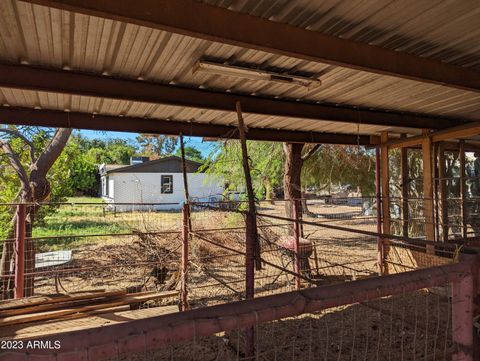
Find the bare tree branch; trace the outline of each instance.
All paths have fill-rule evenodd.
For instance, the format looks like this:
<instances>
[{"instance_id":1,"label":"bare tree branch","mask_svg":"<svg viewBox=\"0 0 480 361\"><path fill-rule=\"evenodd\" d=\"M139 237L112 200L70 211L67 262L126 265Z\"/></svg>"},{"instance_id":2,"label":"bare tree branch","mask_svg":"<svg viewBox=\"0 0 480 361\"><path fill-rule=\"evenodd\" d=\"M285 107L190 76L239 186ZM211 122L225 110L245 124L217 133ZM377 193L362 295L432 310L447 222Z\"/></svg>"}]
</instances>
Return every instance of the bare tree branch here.
<instances>
[{"instance_id":1,"label":"bare tree branch","mask_svg":"<svg viewBox=\"0 0 480 361\"><path fill-rule=\"evenodd\" d=\"M59 156L62 152L70 136L72 129L70 128L60 128L56 130L56 131L50 142L32 166L32 171L30 176L32 179L41 176L45 176L53 165Z\"/></svg>"},{"instance_id":2,"label":"bare tree branch","mask_svg":"<svg viewBox=\"0 0 480 361\"><path fill-rule=\"evenodd\" d=\"M22 183L22 188L28 189L30 188L29 183L29 178L27 173L25 169L22 165L19 157L14 151L9 143L4 141L0 140L0 147L4 153L7 157L11 166L17 174L21 183Z\"/></svg>"},{"instance_id":3,"label":"bare tree branch","mask_svg":"<svg viewBox=\"0 0 480 361\"><path fill-rule=\"evenodd\" d=\"M315 144L306 154L302 156L302 160L304 161L308 160L311 156L313 156L318 149L320 149L321 145L322 144Z\"/></svg>"},{"instance_id":4,"label":"bare tree branch","mask_svg":"<svg viewBox=\"0 0 480 361\"><path fill-rule=\"evenodd\" d=\"M33 164L34 161L35 163L35 148L33 142L32 142L25 136L22 133L17 130L8 128L0 128L0 132L6 133L11 135L20 139L29 146L30 152L30 156Z\"/></svg>"}]
</instances>

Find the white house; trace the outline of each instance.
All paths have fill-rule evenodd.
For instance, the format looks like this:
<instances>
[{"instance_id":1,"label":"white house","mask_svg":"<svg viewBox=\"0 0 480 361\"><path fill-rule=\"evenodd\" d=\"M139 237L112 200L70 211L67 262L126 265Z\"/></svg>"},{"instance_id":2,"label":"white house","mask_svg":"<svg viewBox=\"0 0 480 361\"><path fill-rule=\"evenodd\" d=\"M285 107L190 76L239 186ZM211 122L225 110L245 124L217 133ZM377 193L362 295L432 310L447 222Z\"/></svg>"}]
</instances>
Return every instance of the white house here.
<instances>
[{"instance_id":1,"label":"white house","mask_svg":"<svg viewBox=\"0 0 480 361\"><path fill-rule=\"evenodd\" d=\"M101 181L101 196L106 202L118 204L116 210L148 209L165 210L181 208L184 201L184 184L181 158L173 156L154 160L142 157L133 157L130 165L109 165L103 164L99 166ZM187 159L186 164L189 193L192 200L209 201L216 201L221 199L224 188L221 180L199 171L201 164Z\"/></svg>"}]
</instances>

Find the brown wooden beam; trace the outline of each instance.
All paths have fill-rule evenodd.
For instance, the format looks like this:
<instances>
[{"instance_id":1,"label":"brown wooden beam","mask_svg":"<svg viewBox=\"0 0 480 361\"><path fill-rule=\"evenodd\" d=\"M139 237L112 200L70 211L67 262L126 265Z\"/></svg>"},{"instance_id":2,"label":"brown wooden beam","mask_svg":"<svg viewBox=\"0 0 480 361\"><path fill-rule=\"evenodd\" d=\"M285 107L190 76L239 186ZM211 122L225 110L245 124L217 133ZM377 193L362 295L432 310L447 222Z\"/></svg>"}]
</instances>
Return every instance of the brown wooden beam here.
<instances>
[{"instance_id":1,"label":"brown wooden beam","mask_svg":"<svg viewBox=\"0 0 480 361\"><path fill-rule=\"evenodd\" d=\"M181 133L187 136L194 136L227 139L231 138L238 139L238 127L230 126L178 121L170 121L158 119L150 119L134 117L125 117L74 112L68 112L52 110L36 110L28 108L14 107L0 107L0 122L7 124L52 127L70 127L78 129L83 129L107 131L136 132L141 133L177 135ZM347 144L356 145L358 140L361 145L370 145L370 137L344 134L294 131L269 129L250 128L247 134L247 139L252 140L306 143Z\"/></svg>"},{"instance_id":2,"label":"brown wooden beam","mask_svg":"<svg viewBox=\"0 0 480 361\"><path fill-rule=\"evenodd\" d=\"M432 142L438 142L455 139L462 139L480 135L480 122L468 122L470 123L461 124L453 127L440 130L434 132L429 134L425 134L404 138L393 139L388 141L387 145L391 148L414 147L422 144L423 141L426 136L430 137Z\"/></svg>"},{"instance_id":3,"label":"brown wooden beam","mask_svg":"<svg viewBox=\"0 0 480 361\"><path fill-rule=\"evenodd\" d=\"M382 209L383 231L384 234L391 234L390 213L390 194L389 181L390 177L389 168L389 156L388 152L389 150L387 146L383 145L381 147L381 180L382 202ZM381 132L381 141L383 144L387 143L389 137L388 132Z\"/></svg>"},{"instance_id":4,"label":"brown wooden beam","mask_svg":"<svg viewBox=\"0 0 480 361\"><path fill-rule=\"evenodd\" d=\"M368 110L322 104L284 100L211 91L163 84L137 80L119 78L76 72L0 63L0 86L14 88L58 93L161 104L225 111L231 112L235 107L236 102L241 101L243 112L273 116L277 116L342 122L358 124L358 119L362 119L362 124L430 129L441 129L464 123L460 120L447 118L435 118L411 114Z\"/></svg>"},{"instance_id":5,"label":"brown wooden beam","mask_svg":"<svg viewBox=\"0 0 480 361\"><path fill-rule=\"evenodd\" d=\"M409 231L409 204L408 200L409 178L408 155L408 148L401 148L400 152L401 152L400 156L401 168L401 182L402 204L402 228L404 237L408 237Z\"/></svg>"},{"instance_id":6,"label":"brown wooden beam","mask_svg":"<svg viewBox=\"0 0 480 361\"><path fill-rule=\"evenodd\" d=\"M118 0L27 0L29 2L81 13L135 24L213 41L313 61L320 62L425 82L449 86L472 91L480 91L480 73L475 70L379 47L368 44L340 38L265 19L236 12L223 8L191 0L138 0L134 1Z\"/></svg>"},{"instance_id":7,"label":"brown wooden beam","mask_svg":"<svg viewBox=\"0 0 480 361\"><path fill-rule=\"evenodd\" d=\"M432 140L434 142L438 142L453 139L460 139L472 137L480 134L480 122L471 122L473 123L468 123L453 127L453 128L437 131L431 134Z\"/></svg>"},{"instance_id":8,"label":"brown wooden beam","mask_svg":"<svg viewBox=\"0 0 480 361\"><path fill-rule=\"evenodd\" d=\"M432 149L432 143L430 137L425 137L422 143L423 163L423 200L424 204L423 206L425 222L425 238L430 241L435 241L435 226L433 192L433 172ZM433 248L427 246L427 253L435 252Z\"/></svg>"}]
</instances>

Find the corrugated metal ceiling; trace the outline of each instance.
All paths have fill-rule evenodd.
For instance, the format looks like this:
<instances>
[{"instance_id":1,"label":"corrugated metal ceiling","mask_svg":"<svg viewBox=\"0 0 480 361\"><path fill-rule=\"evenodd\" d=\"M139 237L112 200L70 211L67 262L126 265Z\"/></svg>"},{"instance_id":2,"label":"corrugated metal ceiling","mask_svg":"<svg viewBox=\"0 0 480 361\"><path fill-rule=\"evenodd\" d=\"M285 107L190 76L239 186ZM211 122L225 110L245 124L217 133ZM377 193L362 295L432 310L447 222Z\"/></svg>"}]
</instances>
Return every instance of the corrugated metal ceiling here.
<instances>
[{"instance_id":1,"label":"corrugated metal ceiling","mask_svg":"<svg viewBox=\"0 0 480 361\"><path fill-rule=\"evenodd\" d=\"M338 104L456 117L468 120L480 120L480 94L472 92L302 60L193 38L121 22L54 9L13 0L0 0L0 60L92 72L238 93ZM216 5L331 34L480 70L480 6L478 1L396 1L374 0L354 2L334 0L294 1L247 0L243 1L209 1ZM234 113L222 112L46 93L4 89L0 90L0 100L3 104L115 114L136 115L157 118L227 124L235 122ZM323 83L321 87L310 90L290 84L281 84L199 73L192 74L193 63L202 57L237 64L255 64L264 68L320 76ZM358 126L329 122L248 115L247 122L252 126L275 128L356 133ZM386 127L362 126L361 133L377 133ZM389 128L397 132L416 133L410 130Z\"/></svg>"}]
</instances>

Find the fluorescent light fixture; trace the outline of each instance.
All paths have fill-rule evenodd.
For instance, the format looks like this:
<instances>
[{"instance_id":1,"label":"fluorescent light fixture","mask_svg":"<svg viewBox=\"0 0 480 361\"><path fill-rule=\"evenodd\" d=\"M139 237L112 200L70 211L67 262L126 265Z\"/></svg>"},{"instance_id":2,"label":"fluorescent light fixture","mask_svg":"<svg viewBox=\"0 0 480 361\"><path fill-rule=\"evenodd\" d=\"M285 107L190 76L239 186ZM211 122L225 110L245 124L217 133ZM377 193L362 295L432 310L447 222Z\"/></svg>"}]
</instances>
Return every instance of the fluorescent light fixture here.
<instances>
[{"instance_id":1,"label":"fluorescent light fixture","mask_svg":"<svg viewBox=\"0 0 480 361\"><path fill-rule=\"evenodd\" d=\"M289 74L272 72L253 68L235 66L199 60L195 64L192 70L193 74L200 72L208 73L227 76L236 77L253 80L261 80L282 83L293 84L309 88L319 87L322 84L320 79L311 78Z\"/></svg>"}]
</instances>

